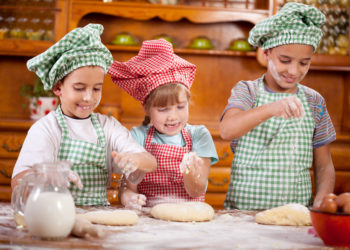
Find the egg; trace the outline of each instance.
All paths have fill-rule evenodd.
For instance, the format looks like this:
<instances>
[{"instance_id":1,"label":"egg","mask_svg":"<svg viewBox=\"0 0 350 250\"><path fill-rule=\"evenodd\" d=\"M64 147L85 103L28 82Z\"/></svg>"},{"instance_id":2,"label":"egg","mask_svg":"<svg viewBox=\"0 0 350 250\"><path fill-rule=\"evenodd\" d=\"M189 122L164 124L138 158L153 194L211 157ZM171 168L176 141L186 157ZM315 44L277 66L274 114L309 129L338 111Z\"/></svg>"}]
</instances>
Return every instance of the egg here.
<instances>
[{"instance_id":1,"label":"egg","mask_svg":"<svg viewBox=\"0 0 350 250\"><path fill-rule=\"evenodd\" d=\"M345 204L350 202L350 193L348 192L344 193L343 193L337 196L335 199L336 202L339 207L343 207Z\"/></svg>"},{"instance_id":2,"label":"egg","mask_svg":"<svg viewBox=\"0 0 350 250\"><path fill-rule=\"evenodd\" d=\"M334 199L326 198L324 198L319 208L320 211L332 213L336 213L337 211L337 204Z\"/></svg>"},{"instance_id":3,"label":"egg","mask_svg":"<svg viewBox=\"0 0 350 250\"><path fill-rule=\"evenodd\" d=\"M326 199L332 199L333 200L337 198L337 194L336 196L334 193L330 193L328 194L323 198Z\"/></svg>"},{"instance_id":4,"label":"egg","mask_svg":"<svg viewBox=\"0 0 350 250\"><path fill-rule=\"evenodd\" d=\"M343 207L343 213L346 214L350 214L350 202L346 203Z\"/></svg>"}]
</instances>

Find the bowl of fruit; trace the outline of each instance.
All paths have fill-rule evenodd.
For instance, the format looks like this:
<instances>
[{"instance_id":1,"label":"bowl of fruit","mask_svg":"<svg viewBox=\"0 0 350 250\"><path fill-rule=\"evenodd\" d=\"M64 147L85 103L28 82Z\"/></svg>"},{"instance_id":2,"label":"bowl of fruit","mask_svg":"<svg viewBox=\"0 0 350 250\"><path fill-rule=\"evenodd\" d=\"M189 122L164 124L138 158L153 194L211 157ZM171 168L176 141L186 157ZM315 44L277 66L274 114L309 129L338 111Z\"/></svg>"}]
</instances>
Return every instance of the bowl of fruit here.
<instances>
[{"instance_id":1,"label":"bowl of fruit","mask_svg":"<svg viewBox=\"0 0 350 250\"><path fill-rule=\"evenodd\" d=\"M329 246L344 247L350 247L350 193L343 193L339 195L331 194L326 195L322 202L318 208L310 208L310 213L312 224L320 238L321 238L325 245Z\"/></svg>"}]
</instances>

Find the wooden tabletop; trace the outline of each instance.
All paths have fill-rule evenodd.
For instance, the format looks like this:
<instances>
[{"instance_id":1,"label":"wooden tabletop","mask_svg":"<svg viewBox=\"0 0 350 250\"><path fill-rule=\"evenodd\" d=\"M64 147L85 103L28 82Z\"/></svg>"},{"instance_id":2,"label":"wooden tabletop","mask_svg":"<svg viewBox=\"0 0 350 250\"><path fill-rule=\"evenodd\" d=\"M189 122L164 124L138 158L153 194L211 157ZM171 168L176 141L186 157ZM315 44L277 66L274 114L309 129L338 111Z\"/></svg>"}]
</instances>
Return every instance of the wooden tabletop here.
<instances>
[{"instance_id":1,"label":"wooden tabletop","mask_svg":"<svg viewBox=\"0 0 350 250\"><path fill-rule=\"evenodd\" d=\"M32 237L25 229L17 229L13 220L11 208L9 203L0 202L0 248L12 249L36 249L39 247L51 248L112 249L126 249L130 250L139 249L331 249L323 244L320 238L308 234L309 227L277 226L260 225L255 222L253 212L233 210L227 211L221 210L217 211L213 221L196 223L171 222L154 219L149 216L149 209L145 209L139 213L139 220L137 224L132 226L109 226L97 225L107 233L103 238L93 239L82 239L71 236L63 240L57 241L46 241ZM98 210L95 208L77 208L77 212L81 213L85 211ZM98 209L109 210L120 209L116 207L111 206Z\"/></svg>"}]
</instances>

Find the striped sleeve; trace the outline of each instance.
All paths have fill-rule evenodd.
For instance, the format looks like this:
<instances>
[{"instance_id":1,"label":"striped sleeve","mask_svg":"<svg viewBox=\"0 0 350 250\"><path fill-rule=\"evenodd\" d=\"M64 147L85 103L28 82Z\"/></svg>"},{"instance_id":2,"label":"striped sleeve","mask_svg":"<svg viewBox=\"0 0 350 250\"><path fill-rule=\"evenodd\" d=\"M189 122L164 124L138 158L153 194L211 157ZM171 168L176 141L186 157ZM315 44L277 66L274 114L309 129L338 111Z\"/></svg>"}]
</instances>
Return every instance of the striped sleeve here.
<instances>
[{"instance_id":1,"label":"striped sleeve","mask_svg":"<svg viewBox=\"0 0 350 250\"><path fill-rule=\"evenodd\" d=\"M255 106L259 79L257 79L253 81L241 81L236 84L232 89L231 91L231 95L228 100L228 103L223 112L220 121L223 117L226 111L231 108L238 108L242 110L243 111L248 110L254 107ZM230 146L233 153L235 153L235 150L237 146L239 139L235 139L231 141Z\"/></svg>"},{"instance_id":2,"label":"striped sleeve","mask_svg":"<svg viewBox=\"0 0 350 250\"><path fill-rule=\"evenodd\" d=\"M243 111L248 110L254 107L256 100L258 81L258 79L254 81L241 81L236 84L231 90L231 94L228 100L228 103L224 110L220 120L222 119L226 111L231 108L238 108L242 110Z\"/></svg>"},{"instance_id":3,"label":"striped sleeve","mask_svg":"<svg viewBox=\"0 0 350 250\"><path fill-rule=\"evenodd\" d=\"M313 148L317 148L330 143L336 140L336 132L326 107L326 103L323 97L316 91L312 89L302 85L304 91L306 95L308 103L313 115L315 122L315 126L313 140Z\"/></svg>"}]
</instances>

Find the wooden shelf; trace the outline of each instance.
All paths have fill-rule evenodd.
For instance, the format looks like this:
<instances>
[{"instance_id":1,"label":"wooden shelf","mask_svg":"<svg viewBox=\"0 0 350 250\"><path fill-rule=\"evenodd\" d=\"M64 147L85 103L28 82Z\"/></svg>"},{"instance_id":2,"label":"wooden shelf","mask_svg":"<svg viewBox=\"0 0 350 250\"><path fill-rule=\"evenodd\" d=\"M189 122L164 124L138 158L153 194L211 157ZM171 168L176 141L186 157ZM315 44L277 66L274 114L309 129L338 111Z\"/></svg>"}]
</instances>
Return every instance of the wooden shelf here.
<instances>
[{"instance_id":1,"label":"wooden shelf","mask_svg":"<svg viewBox=\"0 0 350 250\"><path fill-rule=\"evenodd\" d=\"M242 9L211 7L194 6L174 5L165 5L134 2L116 2L106 3L99 1L76 0L71 2L71 13L68 28L71 29L78 27L79 21L85 16L91 13L96 13L134 19L137 20L149 20L158 17L164 21L173 22L178 21L184 18L194 23L218 23L223 22L246 21L255 24L269 16L269 10L258 10Z\"/></svg>"},{"instance_id":2,"label":"wooden shelf","mask_svg":"<svg viewBox=\"0 0 350 250\"><path fill-rule=\"evenodd\" d=\"M315 70L340 71L350 71L350 56L333 55L317 54L313 54L310 69ZM265 67L267 66L267 62L264 60L263 53L262 49L259 48L256 53L257 59L257 60L261 65Z\"/></svg>"},{"instance_id":3,"label":"wooden shelf","mask_svg":"<svg viewBox=\"0 0 350 250\"><path fill-rule=\"evenodd\" d=\"M208 50L200 49L180 48L174 48L174 52L177 54L186 54L205 55L209 55L230 56L256 57L256 52L254 51L245 52L226 50ZM109 50L113 52L114 51L124 51L137 52L140 50L140 46L124 46L110 45L106 45Z\"/></svg>"},{"instance_id":4,"label":"wooden shelf","mask_svg":"<svg viewBox=\"0 0 350 250\"><path fill-rule=\"evenodd\" d=\"M311 69L318 70L341 71L350 71L350 56L333 55L315 54L312 56Z\"/></svg>"},{"instance_id":5,"label":"wooden shelf","mask_svg":"<svg viewBox=\"0 0 350 250\"><path fill-rule=\"evenodd\" d=\"M41 53L54 44L54 42L50 41L37 41L31 40L9 39L3 39L1 40L0 41L0 55L22 56L35 56L40 53Z\"/></svg>"},{"instance_id":6,"label":"wooden shelf","mask_svg":"<svg viewBox=\"0 0 350 250\"><path fill-rule=\"evenodd\" d=\"M62 11L58 8L46 6L43 7L39 6L28 6L17 4L15 5L6 5L0 6L0 9L9 10L20 10L37 11L53 11L55 12Z\"/></svg>"}]
</instances>

